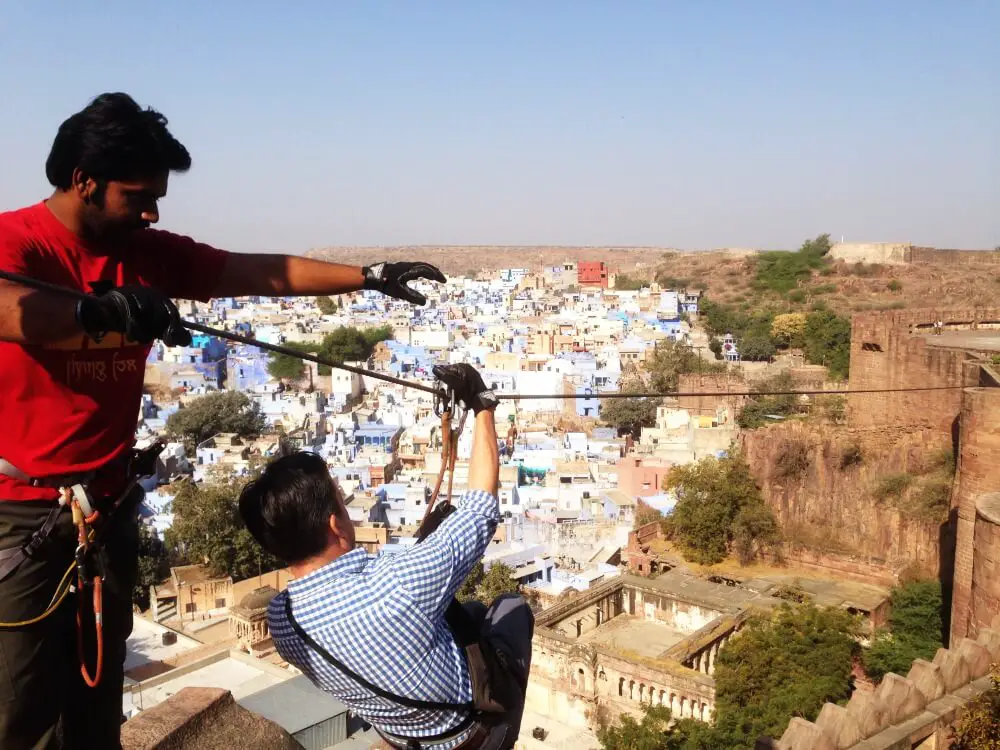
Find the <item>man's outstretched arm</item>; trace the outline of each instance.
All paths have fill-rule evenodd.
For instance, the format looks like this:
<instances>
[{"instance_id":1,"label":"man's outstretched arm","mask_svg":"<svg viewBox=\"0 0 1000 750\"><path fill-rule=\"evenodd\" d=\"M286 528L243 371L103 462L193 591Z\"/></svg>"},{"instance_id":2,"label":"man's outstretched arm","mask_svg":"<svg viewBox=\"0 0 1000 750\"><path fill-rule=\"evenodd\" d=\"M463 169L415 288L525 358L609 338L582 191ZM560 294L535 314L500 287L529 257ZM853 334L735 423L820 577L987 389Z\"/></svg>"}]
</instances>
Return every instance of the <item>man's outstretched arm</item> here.
<instances>
[{"instance_id":1,"label":"man's outstretched arm","mask_svg":"<svg viewBox=\"0 0 1000 750\"><path fill-rule=\"evenodd\" d=\"M426 297L408 287L408 282L423 279L444 283L447 279L435 266L419 262L381 263L363 267L332 263L303 257L277 254L230 254L212 296L227 297L256 295L273 296L334 295L370 289L416 304L426 304Z\"/></svg>"}]
</instances>

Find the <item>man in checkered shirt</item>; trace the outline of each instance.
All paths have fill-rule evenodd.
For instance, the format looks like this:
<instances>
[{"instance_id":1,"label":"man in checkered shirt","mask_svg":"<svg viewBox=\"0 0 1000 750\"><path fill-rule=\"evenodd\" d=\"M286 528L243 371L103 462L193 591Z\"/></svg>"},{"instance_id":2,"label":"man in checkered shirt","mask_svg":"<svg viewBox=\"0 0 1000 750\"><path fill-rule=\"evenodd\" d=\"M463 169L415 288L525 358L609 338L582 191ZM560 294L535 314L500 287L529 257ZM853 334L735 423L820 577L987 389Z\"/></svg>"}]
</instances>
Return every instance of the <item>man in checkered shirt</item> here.
<instances>
[{"instance_id":1,"label":"man in checkered shirt","mask_svg":"<svg viewBox=\"0 0 1000 750\"><path fill-rule=\"evenodd\" d=\"M471 365L436 366L435 374L454 391L461 404L476 414L467 490L460 503L422 542L397 553L372 555L355 546L355 534L341 494L321 457L301 452L274 461L240 497L240 512L248 529L264 548L287 563L295 578L269 605L269 629L280 655L374 726L391 747L458 750L511 748L517 737L530 663L533 615L519 595L502 595L488 609L478 602L466 606L480 629L499 652L518 688L517 706L499 724L485 725L470 708L474 696L465 652L457 643L445 619L446 609L471 569L482 557L499 523L498 490L498 444L493 413L498 401Z\"/></svg>"}]
</instances>

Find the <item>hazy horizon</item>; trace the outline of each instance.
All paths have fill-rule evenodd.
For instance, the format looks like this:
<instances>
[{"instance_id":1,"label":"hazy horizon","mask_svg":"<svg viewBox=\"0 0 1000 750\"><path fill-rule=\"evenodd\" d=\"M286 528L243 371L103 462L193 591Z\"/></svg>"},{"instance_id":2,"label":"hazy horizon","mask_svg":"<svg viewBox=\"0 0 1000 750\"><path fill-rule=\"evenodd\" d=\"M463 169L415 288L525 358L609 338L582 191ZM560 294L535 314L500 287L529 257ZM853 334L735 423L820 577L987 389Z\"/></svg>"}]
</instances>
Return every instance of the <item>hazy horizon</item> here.
<instances>
[{"instance_id":1,"label":"hazy horizon","mask_svg":"<svg viewBox=\"0 0 1000 750\"><path fill-rule=\"evenodd\" d=\"M26 205L49 195L43 164L59 123L102 91L123 90L168 116L173 133L192 151L193 169L172 179L160 225L230 249L302 252L315 247L456 246L605 247L793 249L821 232L849 242L902 242L946 248L991 249L1000 244L1000 53L993 32L1000 27L1000 3L978 0L955 2L718 2L710 4L635 0L625 4L589 0L324 3L310 0L290 6L247 1L235 13L225 5L182 2L144 7L118 0L80 6L45 1L0 6L0 76L5 94L0 211Z\"/></svg>"}]
</instances>

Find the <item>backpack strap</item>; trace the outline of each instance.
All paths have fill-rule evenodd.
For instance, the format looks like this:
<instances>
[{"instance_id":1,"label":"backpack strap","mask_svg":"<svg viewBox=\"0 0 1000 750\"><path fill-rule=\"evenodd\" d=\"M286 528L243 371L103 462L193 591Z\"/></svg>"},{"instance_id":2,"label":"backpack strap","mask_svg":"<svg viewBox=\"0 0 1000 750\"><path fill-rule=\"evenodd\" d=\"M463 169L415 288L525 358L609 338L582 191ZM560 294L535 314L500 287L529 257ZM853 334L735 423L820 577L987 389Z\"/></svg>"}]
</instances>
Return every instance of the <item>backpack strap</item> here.
<instances>
[{"instance_id":1,"label":"backpack strap","mask_svg":"<svg viewBox=\"0 0 1000 750\"><path fill-rule=\"evenodd\" d=\"M406 707L421 710L472 712L474 708L473 702L461 703L426 701L398 695L375 685L353 671L316 642L299 624L293 617L291 599L286 594L285 607L285 614L295 633L309 646L335 668L377 696Z\"/></svg>"}]
</instances>

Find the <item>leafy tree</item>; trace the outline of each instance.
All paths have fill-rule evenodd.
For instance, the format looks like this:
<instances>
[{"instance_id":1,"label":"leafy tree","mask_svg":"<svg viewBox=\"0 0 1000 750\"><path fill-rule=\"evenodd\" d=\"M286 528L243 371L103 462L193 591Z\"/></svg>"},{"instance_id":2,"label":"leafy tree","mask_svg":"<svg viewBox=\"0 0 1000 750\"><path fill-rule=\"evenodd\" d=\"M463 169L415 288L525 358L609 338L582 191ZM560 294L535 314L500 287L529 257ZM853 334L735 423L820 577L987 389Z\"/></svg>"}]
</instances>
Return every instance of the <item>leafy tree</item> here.
<instances>
[{"instance_id":1,"label":"leafy tree","mask_svg":"<svg viewBox=\"0 0 1000 750\"><path fill-rule=\"evenodd\" d=\"M781 393L796 390L794 381L789 373L785 372L778 375L759 381L754 385L752 390L762 395L755 395L746 403L737 416L737 424L744 429L754 429L765 424L769 415L773 415L786 417L799 413L801 409L797 396L789 393Z\"/></svg>"},{"instance_id":2,"label":"leafy tree","mask_svg":"<svg viewBox=\"0 0 1000 750\"><path fill-rule=\"evenodd\" d=\"M837 379L846 379L849 373L851 328L850 321L827 310L809 312L803 333L804 341L804 353L806 360L813 364L826 365L831 376Z\"/></svg>"},{"instance_id":3,"label":"leafy tree","mask_svg":"<svg viewBox=\"0 0 1000 750\"><path fill-rule=\"evenodd\" d=\"M658 402L656 398L623 398L609 399L604 402L600 412L602 421L616 428L620 433L627 432L637 439L640 435L642 427L650 427L655 424ZM638 393L643 390L642 381L636 377L624 379L621 389L621 393Z\"/></svg>"},{"instance_id":4,"label":"leafy tree","mask_svg":"<svg viewBox=\"0 0 1000 750\"><path fill-rule=\"evenodd\" d=\"M599 730L598 739L605 750L679 750L683 747L682 742L670 728L671 712L668 707L647 705L643 707L644 714L640 722L628 714L622 714L614 725Z\"/></svg>"},{"instance_id":5,"label":"leafy tree","mask_svg":"<svg viewBox=\"0 0 1000 750\"><path fill-rule=\"evenodd\" d=\"M303 360L292 356L271 352L267 370L272 377L279 380L296 380L302 377L305 369L305 364ZM317 345L300 342L290 342L283 345L288 348L307 353L316 353L319 347Z\"/></svg>"},{"instance_id":6,"label":"leafy tree","mask_svg":"<svg viewBox=\"0 0 1000 750\"><path fill-rule=\"evenodd\" d=\"M938 648L943 647L942 595L940 582L929 580L912 582L893 589L891 593L891 611L887 629L876 633L871 646L864 654L865 673L878 682L888 671L905 675L916 658L932 659Z\"/></svg>"},{"instance_id":7,"label":"leafy tree","mask_svg":"<svg viewBox=\"0 0 1000 750\"><path fill-rule=\"evenodd\" d=\"M641 278L625 274L618 274L615 280L615 289L623 291L636 291L641 290L648 283Z\"/></svg>"},{"instance_id":8,"label":"leafy tree","mask_svg":"<svg viewBox=\"0 0 1000 750\"><path fill-rule=\"evenodd\" d=\"M652 522L659 521L663 519L662 513L658 510L649 505L641 500L637 502L634 520L634 528L638 528Z\"/></svg>"},{"instance_id":9,"label":"leafy tree","mask_svg":"<svg viewBox=\"0 0 1000 750\"><path fill-rule=\"evenodd\" d=\"M780 346L798 348L802 347L807 315L804 312L778 314L772 319L770 332L772 339Z\"/></svg>"},{"instance_id":10,"label":"leafy tree","mask_svg":"<svg viewBox=\"0 0 1000 750\"><path fill-rule=\"evenodd\" d=\"M776 521L766 505L743 457L737 454L721 458L709 457L695 463L673 467L666 478L665 488L675 493L677 502L665 525L669 535L678 543L687 559L702 564L714 564L723 560L734 545L743 563L750 562L762 548L776 545L780 540Z\"/></svg>"},{"instance_id":11,"label":"leafy tree","mask_svg":"<svg viewBox=\"0 0 1000 750\"><path fill-rule=\"evenodd\" d=\"M855 638L859 633L858 620L840 608L818 608L809 604L795 606L783 604L771 614L752 617L740 632L720 652L714 675L716 683L716 730L724 741L718 748L752 748L757 738L764 736L780 737L793 715L815 720L824 703L844 700L851 694L853 658L858 648Z\"/></svg>"},{"instance_id":12,"label":"leafy tree","mask_svg":"<svg viewBox=\"0 0 1000 750\"><path fill-rule=\"evenodd\" d=\"M513 576L513 569L502 563L495 563L490 567L489 571L485 571L483 563L479 560L463 582L456 595L460 602L478 601L488 606L499 596L506 593L517 593L519 589L519 584Z\"/></svg>"},{"instance_id":13,"label":"leafy tree","mask_svg":"<svg viewBox=\"0 0 1000 750\"><path fill-rule=\"evenodd\" d=\"M337 363L364 361L370 357L377 343L384 340L391 339L393 334L391 326L386 325L377 328L360 330L352 326L341 326L325 336L319 348L319 354L325 358ZM330 368L325 365L319 365L318 370L319 375L326 375L330 373Z\"/></svg>"},{"instance_id":14,"label":"leafy tree","mask_svg":"<svg viewBox=\"0 0 1000 750\"><path fill-rule=\"evenodd\" d=\"M256 402L251 400L245 393L233 391L222 391L207 394L196 399L170 416L167 421L166 427L171 434L182 436L195 445L220 432L235 433L243 437L258 436L265 426L265 418Z\"/></svg>"},{"instance_id":15,"label":"leafy tree","mask_svg":"<svg viewBox=\"0 0 1000 750\"><path fill-rule=\"evenodd\" d=\"M810 605L783 605L772 613L752 616L740 632L720 651L714 674L716 685L715 726L684 718L670 727L670 711L663 706L643 706L644 716L640 722L627 715L621 716L615 724L600 731L598 737L604 750L751 750L760 736L780 737L793 715L815 719L825 701L843 701L850 694L852 662L857 646L858 623L849 613L837 608L820 609Z\"/></svg>"},{"instance_id":16,"label":"leafy tree","mask_svg":"<svg viewBox=\"0 0 1000 750\"><path fill-rule=\"evenodd\" d=\"M387 324L382 326L362 330L362 336L367 344L373 352L375 347L380 342L393 339L394 334L393 327Z\"/></svg>"},{"instance_id":17,"label":"leafy tree","mask_svg":"<svg viewBox=\"0 0 1000 750\"><path fill-rule=\"evenodd\" d=\"M338 304L330 296L320 296L316 298L316 303L320 313L323 315L330 315L335 313L338 308Z\"/></svg>"},{"instance_id":18,"label":"leafy tree","mask_svg":"<svg viewBox=\"0 0 1000 750\"><path fill-rule=\"evenodd\" d=\"M959 720L952 750L1000 750L1000 664L994 664L991 674L991 688L975 700L966 705L965 709Z\"/></svg>"},{"instance_id":19,"label":"leafy tree","mask_svg":"<svg viewBox=\"0 0 1000 750\"><path fill-rule=\"evenodd\" d=\"M168 543L180 558L190 563L206 564L213 575L230 575L236 582L281 567L281 563L258 545L250 533L243 525L238 512L238 500L243 484L238 482L201 484L185 481L179 488L173 502L174 521L166 536Z\"/></svg>"},{"instance_id":20,"label":"leafy tree","mask_svg":"<svg viewBox=\"0 0 1000 750\"><path fill-rule=\"evenodd\" d=\"M824 233L813 240L806 240L797 252L776 251L760 253L757 258L755 285L760 289L786 294L792 290L803 280L810 277L814 269L822 268L826 263L825 257L831 247L829 235Z\"/></svg>"},{"instance_id":21,"label":"leafy tree","mask_svg":"<svg viewBox=\"0 0 1000 750\"><path fill-rule=\"evenodd\" d=\"M774 356L776 352L776 348L769 337L757 334L753 334L748 336L740 342L739 349L740 359L750 361L770 361Z\"/></svg>"},{"instance_id":22,"label":"leafy tree","mask_svg":"<svg viewBox=\"0 0 1000 750\"><path fill-rule=\"evenodd\" d=\"M150 606L149 593L149 586L158 584L168 573L168 559L166 547L155 531L145 524L140 523L139 528L138 553L138 573L133 592L133 603L143 611Z\"/></svg>"},{"instance_id":23,"label":"leafy tree","mask_svg":"<svg viewBox=\"0 0 1000 750\"><path fill-rule=\"evenodd\" d=\"M650 377L650 382L653 392L673 392L677 390L680 375L695 372L716 372L725 370L725 364L705 362L687 345L668 338L656 344L654 355L646 364L646 369Z\"/></svg>"}]
</instances>

